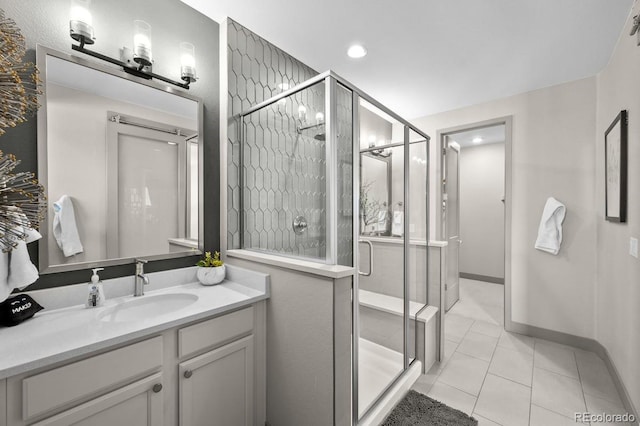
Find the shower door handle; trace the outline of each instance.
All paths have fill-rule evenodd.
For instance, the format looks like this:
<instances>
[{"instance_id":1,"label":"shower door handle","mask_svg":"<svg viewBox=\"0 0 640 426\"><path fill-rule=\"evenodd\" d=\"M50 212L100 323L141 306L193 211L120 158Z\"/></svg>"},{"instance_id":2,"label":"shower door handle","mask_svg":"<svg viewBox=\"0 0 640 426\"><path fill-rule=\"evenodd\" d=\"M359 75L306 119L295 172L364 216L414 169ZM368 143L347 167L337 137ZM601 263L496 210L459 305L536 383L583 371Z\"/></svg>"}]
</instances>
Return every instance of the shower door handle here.
<instances>
[{"instance_id":1,"label":"shower door handle","mask_svg":"<svg viewBox=\"0 0 640 426\"><path fill-rule=\"evenodd\" d=\"M358 274L362 276L371 276L371 275L373 271L373 245L371 241L363 239L359 239L359 243L363 243L368 245L369 247L369 269L368 273L362 272L358 270Z\"/></svg>"}]
</instances>

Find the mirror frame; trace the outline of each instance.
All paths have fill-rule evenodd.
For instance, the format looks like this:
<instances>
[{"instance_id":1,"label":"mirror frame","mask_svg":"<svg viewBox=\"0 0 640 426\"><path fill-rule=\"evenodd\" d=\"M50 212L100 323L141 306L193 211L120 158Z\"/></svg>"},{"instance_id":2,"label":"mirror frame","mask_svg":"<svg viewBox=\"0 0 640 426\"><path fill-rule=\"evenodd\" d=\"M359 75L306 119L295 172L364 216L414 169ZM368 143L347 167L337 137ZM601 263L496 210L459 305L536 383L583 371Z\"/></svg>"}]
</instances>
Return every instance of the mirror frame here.
<instances>
[{"instance_id":1,"label":"mirror frame","mask_svg":"<svg viewBox=\"0 0 640 426\"><path fill-rule=\"evenodd\" d=\"M42 239L38 241L38 269L40 274L48 274L133 263L137 257L150 261L172 259L197 255L201 255L204 250L204 173L203 169L204 159L203 153L204 127L203 119L204 107L202 99L187 92L157 81L144 79L130 75L122 70L105 65L99 62L64 53L39 44L36 47L36 63L43 81L41 88L43 93L39 96L40 107L37 114L37 146L38 178L39 182L44 188L47 199L47 212L39 227ZM121 78L197 102L198 144L198 249L190 249L183 251L152 255L146 255L53 265L49 265L48 238L53 238L50 228L52 221L49 217L50 211L48 192L47 102L46 83L46 63L47 55L64 60Z\"/></svg>"}]
</instances>

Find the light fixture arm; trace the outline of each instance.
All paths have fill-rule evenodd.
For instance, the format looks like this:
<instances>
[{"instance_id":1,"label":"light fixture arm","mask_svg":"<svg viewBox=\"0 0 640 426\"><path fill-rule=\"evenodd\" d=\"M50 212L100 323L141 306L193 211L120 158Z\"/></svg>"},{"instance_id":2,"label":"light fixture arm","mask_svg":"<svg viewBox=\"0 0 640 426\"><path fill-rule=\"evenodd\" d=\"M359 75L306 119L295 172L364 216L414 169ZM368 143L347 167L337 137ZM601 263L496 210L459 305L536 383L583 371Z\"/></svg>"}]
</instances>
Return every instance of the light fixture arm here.
<instances>
[{"instance_id":1,"label":"light fixture arm","mask_svg":"<svg viewBox=\"0 0 640 426\"><path fill-rule=\"evenodd\" d=\"M190 85L190 81L179 82L157 74L143 70L144 66L142 64L137 68L131 67L124 62L90 50L85 48L85 38L81 36L78 37L79 45L72 44L72 50L74 50L107 62L122 67L125 72L132 75L149 80L152 79L156 79L182 88L188 90Z\"/></svg>"}]
</instances>

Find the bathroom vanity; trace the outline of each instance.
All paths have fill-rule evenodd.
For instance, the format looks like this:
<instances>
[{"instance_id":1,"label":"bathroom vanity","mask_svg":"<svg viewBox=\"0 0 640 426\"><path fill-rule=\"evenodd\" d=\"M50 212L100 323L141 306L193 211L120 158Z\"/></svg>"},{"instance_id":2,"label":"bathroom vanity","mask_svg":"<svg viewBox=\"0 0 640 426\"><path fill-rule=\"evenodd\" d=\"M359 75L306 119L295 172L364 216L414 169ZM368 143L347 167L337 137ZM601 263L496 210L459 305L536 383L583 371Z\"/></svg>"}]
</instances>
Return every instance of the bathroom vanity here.
<instances>
[{"instance_id":1,"label":"bathroom vanity","mask_svg":"<svg viewBox=\"0 0 640 426\"><path fill-rule=\"evenodd\" d=\"M206 287L195 282L195 268L186 268L182 274L194 276L191 283L148 291L141 297L126 296L109 298L103 307L87 309L79 305L42 312L17 327L0 329L0 338L4 344L0 350L0 425L67 425L71 424L112 425L243 425L264 424L266 408L265 349L266 300L269 296L268 276L228 266L228 279L218 286ZM105 289L110 290L114 281L128 293L132 278L105 281ZM163 281L162 273L149 274L151 282ZM33 298L54 300L56 296L35 294Z\"/></svg>"}]
</instances>

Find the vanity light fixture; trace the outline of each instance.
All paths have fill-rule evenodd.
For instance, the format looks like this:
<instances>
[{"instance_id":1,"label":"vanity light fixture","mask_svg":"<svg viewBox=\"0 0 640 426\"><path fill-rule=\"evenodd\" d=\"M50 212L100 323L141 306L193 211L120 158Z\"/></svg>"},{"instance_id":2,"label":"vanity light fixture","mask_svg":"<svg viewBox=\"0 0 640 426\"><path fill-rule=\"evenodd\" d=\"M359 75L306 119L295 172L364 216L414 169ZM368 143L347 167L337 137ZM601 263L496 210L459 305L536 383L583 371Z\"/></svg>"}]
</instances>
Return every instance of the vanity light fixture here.
<instances>
[{"instance_id":1,"label":"vanity light fixture","mask_svg":"<svg viewBox=\"0 0 640 426\"><path fill-rule=\"evenodd\" d=\"M84 46L95 44L95 38L92 23L92 16L89 9L91 0L71 0L70 17L70 37L79 43L78 45L73 44L71 49L121 67L127 73L147 80L156 79L188 90L191 83L196 82L195 67L195 49L191 43L181 43L180 48L181 76L182 82L178 81L153 73L150 68L152 64L151 37L151 26L143 20L134 20L134 30L133 63L112 58L102 54L89 50ZM186 54L187 48L190 44L189 55ZM123 47L123 52L130 50ZM182 49L185 44L185 50Z\"/></svg>"},{"instance_id":2,"label":"vanity light fixture","mask_svg":"<svg viewBox=\"0 0 640 426\"><path fill-rule=\"evenodd\" d=\"M351 46L348 49L347 53L349 57L354 58L356 59L361 58L367 55L367 51L365 47L359 44L355 44Z\"/></svg>"},{"instance_id":3,"label":"vanity light fixture","mask_svg":"<svg viewBox=\"0 0 640 426\"><path fill-rule=\"evenodd\" d=\"M309 129L318 128L325 125L325 117L324 113L320 111L315 114L315 124L308 124L307 119L307 108L301 103L298 108L298 122L296 130L298 134L302 134L302 132ZM325 133L318 133L314 138L324 141ZM313 114L313 111L310 112Z\"/></svg>"}]
</instances>

